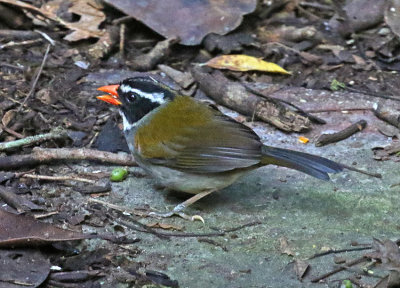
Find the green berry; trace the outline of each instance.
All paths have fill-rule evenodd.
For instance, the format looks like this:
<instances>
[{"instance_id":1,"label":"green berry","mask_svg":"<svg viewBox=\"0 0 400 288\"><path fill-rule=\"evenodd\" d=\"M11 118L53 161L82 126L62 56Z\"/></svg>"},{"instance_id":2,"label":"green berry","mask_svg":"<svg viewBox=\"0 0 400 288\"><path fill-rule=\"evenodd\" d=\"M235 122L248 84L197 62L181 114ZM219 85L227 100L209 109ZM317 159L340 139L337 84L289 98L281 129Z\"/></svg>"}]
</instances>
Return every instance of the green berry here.
<instances>
[{"instance_id":1,"label":"green berry","mask_svg":"<svg viewBox=\"0 0 400 288\"><path fill-rule=\"evenodd\" d=\"M128 173L128 171L126 169L122 168L116 168L111 172L110 179L113 182L118 182L122 181L127 177Z\"/></svg>"}]
</instances>

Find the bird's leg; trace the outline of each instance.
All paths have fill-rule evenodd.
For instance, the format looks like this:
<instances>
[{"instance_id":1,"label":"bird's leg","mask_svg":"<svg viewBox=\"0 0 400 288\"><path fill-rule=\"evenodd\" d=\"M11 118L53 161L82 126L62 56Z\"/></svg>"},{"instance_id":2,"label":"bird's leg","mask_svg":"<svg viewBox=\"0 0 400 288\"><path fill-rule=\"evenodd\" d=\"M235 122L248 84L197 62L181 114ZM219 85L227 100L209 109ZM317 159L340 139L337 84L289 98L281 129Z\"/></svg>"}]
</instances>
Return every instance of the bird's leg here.
<instances>
[{"instance_id":1,"label":"bird's leg","mask_svg":"<svg viewBox=\"0 0 400 288\"><path fill-rule=\"evenodd\" d=\"M196 202L202 198L216 191L217 190L207 190L209 191L204 191L197 194L196 194L190 198L174 207L170 212L164 213L150 212L148 215L150 216L166 218L175 215L177 215L187 220L193 221L195 220L199 220L203 222L204 224L204 220L201 216L197 215L190 216L184 213L183 210L189 206Z\"/></svg>"}]
</instances>

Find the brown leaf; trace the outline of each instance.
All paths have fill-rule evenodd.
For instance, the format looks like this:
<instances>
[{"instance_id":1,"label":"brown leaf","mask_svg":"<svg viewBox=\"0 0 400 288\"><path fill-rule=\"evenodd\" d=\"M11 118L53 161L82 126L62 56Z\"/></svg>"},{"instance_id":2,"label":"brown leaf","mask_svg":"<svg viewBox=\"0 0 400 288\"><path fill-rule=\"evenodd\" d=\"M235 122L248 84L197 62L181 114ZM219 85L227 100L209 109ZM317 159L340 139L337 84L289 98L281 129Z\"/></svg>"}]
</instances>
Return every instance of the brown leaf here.
<instances>
[{"instance_id":1,"label":"brown leaf","mask_svg":"<svg viewBox=\"0 0 400 288\"><path fill-rule=\"evenodd\" d=\"M280 238L279 239L280 245L280 249L281 253L286 254L290 256L294 256L294 252L293 252L291 247L290 246L286 237L282 237Z\"/></svg>"},{"instance_id":2,"label":"brown leaf","mask_svg":"<svg viewBox=\"0 0 400 288\"><path fill-rule=\"evenodd\" d=\"M50 1L45 3L39 8L24 2L16 0L0 0L1 2L17 6L23 9L36 12L34 14L40 14L46 18L51 20L69 29L73 30L75 31L63 38L69 41L76 41L92 37L99 38L105 33L97 27L105 20L105 16L96 0L71 0L72 5L69 10L69 12L80 15L80 20L77 22L67 22L60 18L57 14L63 1L57 0Z\"/></svg>"},{"instance_id":3,"label":"brown leaf","mask_svg":"<svg viewBox=\"0 0 400 288\"><path fill-rule=\"evenodd\" d=\"M16 110L8 110L4 115L2 119L2 122L3 126L7 127L9 123L13 120L16 114Z\"/></svg>"},{"instance_id":4,"label":"brown leaf","mask_svg":"<svg viewBox=\"0 0 400 288\"><path fill-rule=\"evenodd\" d=\"M233 30L241 24L244 15L252 12L256 9L257 0L217 0L201 1L171 0L167 1L151 0L132 1L128 0L105 0L105 2L142 22L158 33L167 38L179 37L183 45L195 45L200 44L203 38L210 33L222 34L223 35Z\"/></svg>"},{"instance_id":5,"label":"brown leaf","mask_svg":"<svg viewBox=\"0 0 400 288\"><path fill-rule=\"evenodd\" d=\"M366 256L374 259L379 259L389 270L396 271L400 272L400 250L396 242L389 240L384 240L374 239L372 247L376 250L374 252L368 253L367 252Z\"/></svg>"},{"instance_id":6,"label":"brown leaf","mask_svg":"<svg viewBox=\"0 0 400 288\"><path fill-rule=\"evenodd\" d=\"M301 280L305 275L310 265L305 261L301 260L296 260L294 263L294 269L298 279Z\"/></svg>"},{"instance_id":7,"label":"brown leaf","mask_svg":"<svg viewBox=\"0 0 400 288\"><path fill-rule=\"evenodd\" d=\"M146 225L147 227L154 228L159 228L167 230L175 230L182 231L183 229L182 227L170 224L163 223L157 222L153 222L155 223L150 223Z\"/></svg>"},{"instance_id":8,"label":"brown leaf","mask_svg":"<svg viewBox=\"0 0 400 288\"><path fill-rule=\"evenodd\" d=\"M76 41L93 37L101 37L104 32L98 28L101 23L106 19L105 15L95 0L72 0L72 5L69 10L69 12L82 16L78 22L69 23L67 27L75 31L64 37L65 40L70 41Z\"/></svg>"},{"instance_id":9,"label":"brown leaf","mask_svg":"<svg viewBox=\"0 0 400 288\"><path fill-rule=\"evenodd\" d=\"M16 215L0 209L0 247L33 246L60 241L80 240L90 237L79 232L71 231L62 229L47 223L40 222L31 217L23 215Z\"/></svg>"},{"instance_id":10,"label":"brown leaf","mask_svg":"<svg viewBox=\"0 0 400 288\"><path fill-rule=\"evenodd\" d=\"M372 148L374 155L374 159L377 160L381 160L383 161L388 160L392 158L396 160L398 159L398 157L400 150L400 145L397 143L396 142L384 147L374 147Z\"/></svg>"},{"instance_id":11,"label":"brown leaf","mask_svg":"<svg viewBox=\"0 0 400 288\"><path fill-rule=\"evenodd\" d=\"M30 249L14 249L6 250L0 249L0 282L1 287L6 288L29 287L33 288L37 287L47 279L50 271L50 263L46 256L44 256L41 252Z\"/></svg>"}]
</instances>

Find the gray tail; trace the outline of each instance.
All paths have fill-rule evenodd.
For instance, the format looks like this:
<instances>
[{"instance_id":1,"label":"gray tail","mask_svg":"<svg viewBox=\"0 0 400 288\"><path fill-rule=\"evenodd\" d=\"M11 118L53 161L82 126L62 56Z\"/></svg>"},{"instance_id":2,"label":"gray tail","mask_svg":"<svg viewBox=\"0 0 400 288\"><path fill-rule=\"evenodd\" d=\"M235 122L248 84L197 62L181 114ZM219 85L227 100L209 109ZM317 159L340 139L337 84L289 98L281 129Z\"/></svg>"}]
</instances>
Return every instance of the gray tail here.
<instances>
[{"instance_id":1,"label":"gray tail","mask_svg":"<svg viewBox=\"0 0 400 288\"><path fill-rule=\"evenodd\" d=\"M325 158L318 156L309 154L286 149L271 147L267 146L263 146L262 152L263 156L261 163L265 165L272 164L285 167L291 168L305 173L319 179L326 180L330 180L328 173L337 173L342 171L344 167L340 164Z\"/></svg>"}]
</instances>

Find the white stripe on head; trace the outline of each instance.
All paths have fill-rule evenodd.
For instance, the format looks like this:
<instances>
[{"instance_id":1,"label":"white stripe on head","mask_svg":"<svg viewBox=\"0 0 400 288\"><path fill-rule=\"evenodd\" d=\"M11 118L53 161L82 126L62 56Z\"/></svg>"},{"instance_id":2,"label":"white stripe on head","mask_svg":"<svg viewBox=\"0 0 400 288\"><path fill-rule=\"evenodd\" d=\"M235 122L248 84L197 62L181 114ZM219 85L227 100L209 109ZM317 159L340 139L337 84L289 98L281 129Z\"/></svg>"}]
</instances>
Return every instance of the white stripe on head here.
<instances>
[{"instance_id":1,"label":"white stripe on head","mask_svg":"<svg viewBox=\"0 0 400 288\"><path fill-rule=\"evenodd\" d=\"M144 98L148 99L154 103L158 103L161 104L165 103L164 94L163 92L159 92L157 93L155 92L151 93L147 93L142 91L138 89L133 88L127 85L121 85L120 88L123 93L127 93L131 92L140 96Z\"/></svg>"},{"instance_id":2,"label":"white stripe on head","mask_svg":"<svg viewBox=\"0 0 400 288\"><path fill-rule=\"evenodd\" d=\"M137 122L130 124L123 112L120 110L119 109L119 114L120 114L123 121L123 128L124 132L130 130L136 126Z\"/></svg>"}]
</instances>

